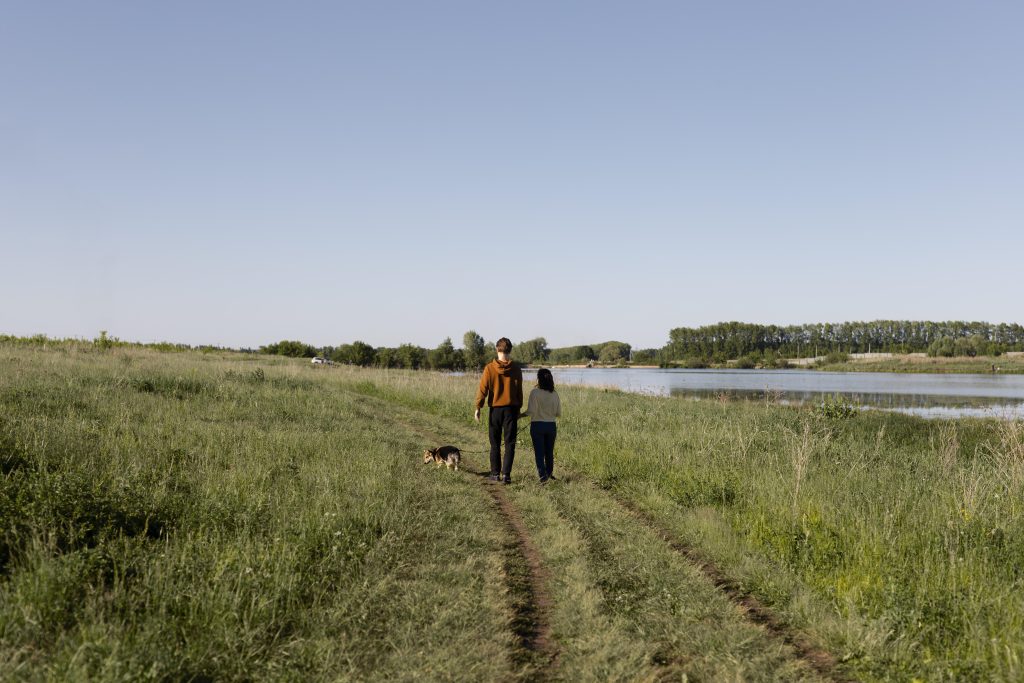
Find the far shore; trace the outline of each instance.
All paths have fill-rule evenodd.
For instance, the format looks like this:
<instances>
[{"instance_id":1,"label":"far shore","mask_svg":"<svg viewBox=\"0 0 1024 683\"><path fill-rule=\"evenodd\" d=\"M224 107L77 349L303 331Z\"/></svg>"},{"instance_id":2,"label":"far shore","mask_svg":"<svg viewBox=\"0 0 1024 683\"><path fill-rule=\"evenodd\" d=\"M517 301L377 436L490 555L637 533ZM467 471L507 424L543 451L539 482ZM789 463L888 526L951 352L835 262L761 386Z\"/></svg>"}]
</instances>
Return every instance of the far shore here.
<instances>
[{"instance_id":1,"label":"far shore","mask_svg":"<svg viewBox=\"0 0 1024 683\"><path fill-rule=\"evenodd\" d=\"M870 353L848 354L846 362L827 363L827 356L785 359L781 367L758 367L746 369L810 369L829 372L874 372L907 373L972 374L1024 374L1024 352L1009 352L996 356L956 357L930 357L923 353L898 354L894 353ZM657 369L663 367L667 369L687 369L683 363L675 362L665 366L650 364L605 364L595 362L587 363L542 365L556 369ZM710 369L738 369L734 359L722 364L709 363L706 367ZM542 367L536 364L523 364L527 368Z\"/></svg>"}]
</instances>

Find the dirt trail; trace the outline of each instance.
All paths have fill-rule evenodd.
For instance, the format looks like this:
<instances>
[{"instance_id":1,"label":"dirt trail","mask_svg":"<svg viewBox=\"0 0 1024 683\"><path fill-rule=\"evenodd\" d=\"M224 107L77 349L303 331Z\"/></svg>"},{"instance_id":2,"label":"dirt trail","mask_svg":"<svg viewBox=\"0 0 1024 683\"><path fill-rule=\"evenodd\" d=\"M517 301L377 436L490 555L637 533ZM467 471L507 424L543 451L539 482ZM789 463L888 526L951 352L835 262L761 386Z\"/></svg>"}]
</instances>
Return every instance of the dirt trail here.
<instances>
[{"instance_id":1,"label":"dirt trail","mask_svg":"<svg viewBox=\"0 0 1024 683\"><path fill-rule=\"evenodd\" d=\"M511 598L512 618L511 629L515 636L515 646L510 656L513 663L520 668L519 680L535 682L552 680L558 657L557 645L552 636L550 617L553 602L547 587L550 576L542 563L540 554L531 539L523 518L506 494L502 484L487 480L488 473L464 465L461 469L476 476L491 498L496 512L503 522L509 538L503 546L505 580ZM430 429L397 416L394 403L387 403L390 410L385 413L386 419L424 438L424 448L449 444L452 439L443 437ZM380 399L359 393L359 397L376 402L386 402Z\"/></svg>"},{"instance_id":2,"label":"dirt trail","mask_svg":"<svg viewBox=\"0 0 1024 683\"><path fill-rule=\"evenodd\" d=\"M740 611L748 620L762 627L775 638L792 648L794 656L808 665L823 678L841 683L852 681L837 670L838 662L833 655L787 624L696 548L682 541L653 517L634 503L601 486L587 476L560 466L565 473L602 493L658 536L670 547L699 569ZM540 555L533 545L521 516L506 496L501 485L485 482L487 473L468 469L486 483L486 487L518 547L515 553L528 567L528 575L519 589L524 599L515 609L516 619L513 628L520 640L521 652L517 659L528 668L527 680L546 680L557 659L557 651L551 635L548 615L553 604L545 586L549 577L540 560ZM388 402L393 420L407 429L424 437L427 443L438 445L451 441L440 437L431 430L394 416L396 406ZM437 417L401 406L401 411L437 422ZM506 568L512 590L515 594L516 569ZM529 662L547 664L546 668L529 669Z\"/></svg>"},{"instance_id":3,"label":"dirt trail","mask_svg":"<svg viewBox=\"0 0 1024 683\"><path fill-rule=\"evenodd\" d=\"M730 578L713 562L692 546L681 541L649 514L631 501L603 488L583 475L574 472L576 477L607 493L612 500L662 539L665 543L695 566L723 593L737 606L748 620L761 626L776 638L790 646L797 658L805 662L824 678L841 683L852 681L837 671L837 660L831 653L815 644L811 640L788 625L754 596L745 590L734 580Z\"/></svg>"}]
</instances>

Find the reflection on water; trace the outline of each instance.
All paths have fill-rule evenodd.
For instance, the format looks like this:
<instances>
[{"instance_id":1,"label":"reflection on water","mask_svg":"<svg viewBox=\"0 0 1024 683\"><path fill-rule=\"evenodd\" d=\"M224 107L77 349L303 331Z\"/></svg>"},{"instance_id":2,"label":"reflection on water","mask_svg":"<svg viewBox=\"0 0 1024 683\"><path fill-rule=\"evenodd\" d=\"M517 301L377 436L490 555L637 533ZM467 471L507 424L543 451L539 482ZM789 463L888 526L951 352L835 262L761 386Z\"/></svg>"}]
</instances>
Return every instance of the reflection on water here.
<instances>
[{"instance_id":1,"label":"reflection on water","mask_svg":"<svg viewBox=\"0 0 1024 683\"><path fill-rule=\"evenodd\" d=\"M830 373L810 371L767 371L553 368L556 383L608 386L639 393L697 399L720 399L727 398L795 404L814 403L837 396L864 408L899 412L929 417L994 417L1006 419L1024 418L1024 376L872 373Z\"/></svg>"}]
</instances>

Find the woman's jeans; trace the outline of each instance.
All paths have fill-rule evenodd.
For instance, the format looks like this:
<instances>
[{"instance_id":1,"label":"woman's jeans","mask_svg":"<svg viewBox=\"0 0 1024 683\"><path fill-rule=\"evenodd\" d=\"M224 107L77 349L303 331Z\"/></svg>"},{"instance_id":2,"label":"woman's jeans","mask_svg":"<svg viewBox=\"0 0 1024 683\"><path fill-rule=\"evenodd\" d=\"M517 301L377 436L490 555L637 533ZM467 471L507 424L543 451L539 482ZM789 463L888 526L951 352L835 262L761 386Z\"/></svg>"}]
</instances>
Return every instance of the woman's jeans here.
<instances>
[{"instance_id":1,"label":"woman's jeans","mask_svg":"<svg viewBox=\"0 0 1024 683\"><path fill-rule=\"evenodd\" d=\"M533 444L538 474L542 480L551 477L553 473L553 462L554 448L557 430L555 422L543 422L533 421L530 426L530 433Z\"/></svg>"}]
</instances>

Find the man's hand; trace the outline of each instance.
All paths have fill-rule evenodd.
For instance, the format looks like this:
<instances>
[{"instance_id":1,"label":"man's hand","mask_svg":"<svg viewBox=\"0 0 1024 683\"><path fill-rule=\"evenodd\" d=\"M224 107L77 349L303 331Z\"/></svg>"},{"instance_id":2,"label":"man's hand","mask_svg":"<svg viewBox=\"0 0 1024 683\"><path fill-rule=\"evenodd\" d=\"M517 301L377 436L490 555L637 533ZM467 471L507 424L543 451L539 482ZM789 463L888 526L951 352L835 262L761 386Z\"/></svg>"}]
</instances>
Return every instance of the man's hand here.
<instances>
[{"instance_id":1,"label":"man's hand","mask_svg":"<svg viewBox=\"0 0 1024 683\"><path fill-rule=\"evenodd\" d=\"M481 409L477 408L474 413L474 418L476 422L480 422L480 410Z\"/></svg>"}]
</instances>

